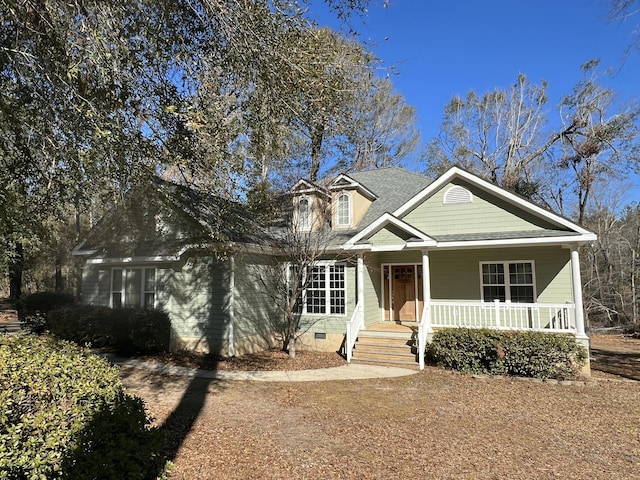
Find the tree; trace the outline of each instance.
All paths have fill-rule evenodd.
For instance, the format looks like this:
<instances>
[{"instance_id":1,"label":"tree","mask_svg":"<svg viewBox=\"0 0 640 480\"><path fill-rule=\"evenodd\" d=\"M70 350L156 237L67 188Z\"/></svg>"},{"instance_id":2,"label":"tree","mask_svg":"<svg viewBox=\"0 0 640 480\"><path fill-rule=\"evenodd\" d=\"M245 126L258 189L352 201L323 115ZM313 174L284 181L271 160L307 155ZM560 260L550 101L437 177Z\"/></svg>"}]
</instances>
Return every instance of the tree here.
<instances>
[{"instance_id":1,"label":"tree","mask_svg":"<svg viewBox=\"0 0 640 480\"><path fill-rule=\"evenodd\" d=\"M481 97L470 91L465 100L456 96L446 108L440 136L429 143L425 158L428 172L440 173L451 165L456 164L478 174L507 189L523 195L568 216L574 211L578 222L583 220L590 201L593 187L608 176L626 171L637 162L637 106L624 109L614 102L613 92L599 85L593 73L599 62L593 61L582 67L586 77L576 85L572 94L565 96L558 108L561 124L547 128L549 112L544 109L547 102L545 82L537 86L531 85L524 75L520 75L516 84L507 90L496 90Z\"/></svg>"},{"instance_id":2,"label":"tree","mask_svg":"<svg viewBox=\"0 0 640 480\"><path fill-rule=\"evenodd\" d=\"M374 76L368 86L359 90L354 97L349 114L349 126L338 148L341 154L341 159L332 169L340 171L358 171L399 165L405 158L415 151L421 134L416 126L417 121L415 109L406 103L402 95L393 91L393 85L389 79Z\"/></svg>"},{"instance_id":3,"label":"tree","mask_svg":"<svg viewBox=\"0 0 640 480\"><path fill-rule=\"evenodd\" d=\"M542 163L544 154L561 137L558 132L545 141L542 140L542 131L546 121L544 109L547 103L546 82L533 86L524 75L520 74L512 87L506 90L496 90L480 96L471 91L465 99L456 96L446 107L440 137L429 142L426 158L427 171L441 173L454 163L506 188L531 197L536 191L535 167Z\"/></svg>"},{"instance_id":4,"label":"tree","mask_svg":"<svg viewBox=\"0 0 640 480\"><path fill-rule=\"evenodd\" d=\"M637 0L610 0L609 21L612 22L622 23L634 18L637 20L640 12L640 2ZM639 25L637 23L632 35L634 36L631 38L627 53L628 55L633 48L640 50L640 34L637 27Z\"/></svg>"},{"instance_id":5,"label":"tree","mask_svg":"<svg viewBox=\"0 0 640 480\"><path fill-rule=\"evenodd\" d=\"M560 211L565 213L563 190L574 193L575 217L579 223L583 222L591 197L598 182L604 180L620 180L629 172L638 166L640 159L640 146L636 141L639 133L636 122L640 114L640 106L617 107L614 92L597 83L596 71L599 61L592 61L582 66L584 77L574 88L573 93L564 97L560 105L560 112L564 129L557 155L557 166L564 181L559 182L557 177L551 182L547 181L549 196Z\"/></svg>"},{"instance_id":6,"label":"tree","mask_svg":"<svg viewBox=\"0 0 640 480\"><path fill-rule=\"evenodd\" d=\"M204 143L194 139L206 115L235 134L237 128L233 122L237 100L251 98L259 91L245 88L257 79L262 79L264 92L277 92L292 79L281 75L280 65L288 65L288 71L296 70L296 51L270 48L281 39L308 26L300 4L283 0L246 1L242 0L179 0L171 3L158 0L123 1L119 0L2 0L0 6L0 132L2 136L0 185L5 208L0 214L0 238L8 248L3 263L13 262L16 286L20 275L24 239L38 238L38 227L46 218L56 218L60 205L72 205L75 213L86 212L99 196L117 200L137 182L146 182L150 176L165 172L190 180L203 178L213 179L224 170L237 181L244 168L232 154L236 143L226 133L210 142L220 141L220 147L201 154L199 149ZM212 87L218 95L208 112L193 100L195 93ZM310 85L318 78L302 68L295 85ZM351 2L334 2L343 13L353 6ZM226 187L229 182L210 182L211 188Z\"/></svg>"},{"instance_id":7,"label":"tree","mask_svg":"<svg viewBox=\"0 0 640 480\"><path fill-rule=\"evenodd\" d=\"M273 219L261 237L270 239L267 245L270 263L264 267L260 262L254 262L257 266L254 275L261 285L261 291L267 295L284 318L284 325L282 333L283 346L288 352L291 359L296 356L296 343L299 337L310 329L314 325L313 315L303 316L304 305L316 305L307 290L311 286L329 282L328 269L345 267L327 266L319 263L336 243L336 233L332 230L329 221L330 213L324 209L330 207L318 198L310 204L310 228L300 228L298 213L288 202L293 201L289 195L278 199L272 197L274 208L279 214L275 220ZM343 260L347 261L349 257L345 256Z\"/></svg>"}]
</instances>

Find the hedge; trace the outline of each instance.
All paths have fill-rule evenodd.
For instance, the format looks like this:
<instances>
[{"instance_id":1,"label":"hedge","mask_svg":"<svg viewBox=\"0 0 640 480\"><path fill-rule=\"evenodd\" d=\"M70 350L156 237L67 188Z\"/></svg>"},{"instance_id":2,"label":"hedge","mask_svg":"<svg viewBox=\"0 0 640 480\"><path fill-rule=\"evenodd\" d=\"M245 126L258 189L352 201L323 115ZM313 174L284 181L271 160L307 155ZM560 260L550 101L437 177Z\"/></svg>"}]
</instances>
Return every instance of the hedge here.
<instances>
[{"instance_id":1,"label":"hedge","mask_svg":"<svg viewBox=\"0 0 640 480\"><path fill-rule=\"evenodd\" d=\"M442 367L470 373L499 374L539 378L566 379L578 376L588 357L587 351L572 337L565 335L540 332L509 332L484 329L445 329L435 332L428 351L429 359Z\"/></svg>"},{"instance_id":2,"label":"hedge","mask_svg":"<svg viewBox=\"0 0 640 480\"><path fill-rule=\"evenodd\" d=\"M0 479L153 479L163 472L164 465L161 432L152 428L142 400L126 393L118 375L118 370L102 359L71 343L48 336L23 335L0 337Z\"/></svg>"},{"instance_id":3,"label":"hedge","mask_svg":"<svg viewBox=\"0 0 640 480\"><path fill-rule=\"evenodd\" d=\"M48 321L49 312L57 308L74 305L75 303L75 298L72 294L53 292L37 292L20 298L16 305L20 322L28 330L35 333L41 333L49 328L49 319Z\"/></svg>"},{"instance_id":4,"label":"hedge","mask_svg":"<svg viewBox=\"0 0 640 480\"><path fill-rule=\"evenodd\" d=\"M105 307L83 305L57 309L50 312L49 317L50 332L61 338L83 344L89 344L95 347L111 348L122 354L153 353L168 351L169 347L171 326L168 314L162 310L148 309L113 309Z\"/></svg>"}]
</instances>

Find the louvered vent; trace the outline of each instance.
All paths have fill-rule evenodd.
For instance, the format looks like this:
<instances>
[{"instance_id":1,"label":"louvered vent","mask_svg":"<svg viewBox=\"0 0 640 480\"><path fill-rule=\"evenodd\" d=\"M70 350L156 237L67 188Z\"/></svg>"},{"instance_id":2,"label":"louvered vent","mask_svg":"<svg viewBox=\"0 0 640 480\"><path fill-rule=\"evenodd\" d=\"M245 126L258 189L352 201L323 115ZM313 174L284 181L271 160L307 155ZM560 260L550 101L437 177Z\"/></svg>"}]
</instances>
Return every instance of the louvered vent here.
<instances>
[{"instance_id":1,"label":"louvered vent","mask_svg":"<svg viewBox=\"0 0 640 480\"><path fill-rule=\"evenodd\" d=\"M468 203L472 202L472 195L470 191L463 187L459 186L453 186L447 190L444 195L443 204L455 204Z\"/></svg>"}]
</instances>

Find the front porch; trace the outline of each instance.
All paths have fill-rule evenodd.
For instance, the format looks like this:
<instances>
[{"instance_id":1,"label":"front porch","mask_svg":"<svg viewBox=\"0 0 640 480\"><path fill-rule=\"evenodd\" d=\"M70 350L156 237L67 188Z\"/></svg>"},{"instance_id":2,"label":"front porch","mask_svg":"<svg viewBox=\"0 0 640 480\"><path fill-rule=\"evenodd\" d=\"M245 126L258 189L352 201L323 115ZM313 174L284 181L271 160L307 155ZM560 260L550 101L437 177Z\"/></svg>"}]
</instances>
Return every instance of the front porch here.
<instances>
[{"instance_id":1,"label":"front porch","mask_svg":"<svg viewBox=\"0 0 640 480\"><path fill-rule=\"evenodd\" d=\"M354 355L362 357L362 351L375 348L368 339L363 343L358 339L381 336L381 332L389 332L388 341L400 329L405 333L405 355L409 346L420 368L424 368L424 354L427 342L435 330L446 328L486 328L500 330L538 331L573 335L579 342L588 342L584 327L579 265L576 249L527 249L528 261L510 260L520 252L505 254L496 250L468 251L454 255L450 252L407 251L390 254L372 254L365 267L364 253L358 256L357 271L357 303L347 327L345 349L347 361L351 362L357 340L361 349ZM376 270L380 282L376 286ZM365 277L370 283L365 289ZM458 264L453 266L452 258ZM408 262L403 259L415 259Z\"/></svg>"}]
</instances>

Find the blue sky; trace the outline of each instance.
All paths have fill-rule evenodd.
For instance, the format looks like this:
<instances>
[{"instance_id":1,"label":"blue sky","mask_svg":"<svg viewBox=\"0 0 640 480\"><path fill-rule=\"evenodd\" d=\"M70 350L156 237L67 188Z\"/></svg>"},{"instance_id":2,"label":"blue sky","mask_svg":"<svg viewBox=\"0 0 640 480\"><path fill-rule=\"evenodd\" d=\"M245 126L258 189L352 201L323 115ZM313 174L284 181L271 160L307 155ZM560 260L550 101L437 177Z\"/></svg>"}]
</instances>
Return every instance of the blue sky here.
<instances>
[{"instance_id":1,"label":"blue sky","mask_svg":"<svg viewBox=\"0 0 640 480\"><path fill-rule=\"evenodd\" d=\"M625 59L625 52L631 41L631 32L640 26L640 14L624 23L607 23L608 3L604 0L389 0L387 9L382 7L383 0L371 0L368 14L363 20L352 18L353 26L387 67L393 67L397 74L392 77L395 87L417 111L423 144L438 134L444 108L454 95L465 95L470 89L480 94L499 88L507 88L514 83L519 73L524 73L534 84L546 79L548 83L549 108L555 106L581 77L581 65L594 58L600 58L601 83L618 92L620 102L626 102L640 96L640 54L637 50ZM339 24L324 12L323 6L314 1L311 12L321 23L337 28Z\"/></svg>"}]
</instances>

